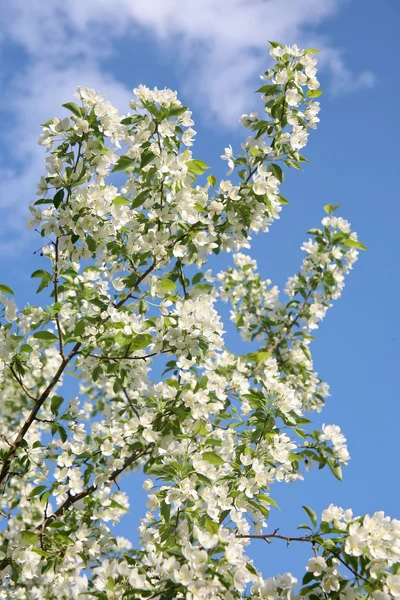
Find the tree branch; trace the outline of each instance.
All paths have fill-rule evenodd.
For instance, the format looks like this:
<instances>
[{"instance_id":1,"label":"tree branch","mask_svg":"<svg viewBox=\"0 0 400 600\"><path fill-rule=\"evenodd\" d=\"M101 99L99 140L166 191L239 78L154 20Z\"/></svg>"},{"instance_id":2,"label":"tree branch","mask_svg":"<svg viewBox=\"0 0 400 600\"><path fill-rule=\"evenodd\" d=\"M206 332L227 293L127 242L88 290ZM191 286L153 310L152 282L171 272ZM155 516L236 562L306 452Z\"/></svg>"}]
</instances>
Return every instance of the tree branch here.
<instances>
[{"instance_id":1,"label":"tree branch","mask_svg":"<svg viewBox=\"0 0 400 600\"><path fill-rule=\"evenodd\" d=\"M20 378L15 371L12 365L8 365L11 372L13 376L24 392L28 397L36 402L37 398L32 395L26 387Z\"/></svg>"},{"instance_id":2,"label":"tree branch","mask_svg":"<svg viewBox=\"0 0 400 600\"><path fill-rule=\"evenodd\" d=\"M77 353L80 347L81 343L77 342L69 354L62 361L58 369L53 378L36 402L28 417L19 432L6 456L5 456L2 468L0 472L0 485L5 479L10 469L11 463L22 440L34 421L40 409L61 377L67 365L70 361Z\"/></svg>"},{"instance_id":3,"label":"tree branch","mask_svg":"<svg viewBox=\"0 0 400 600\"><path fill-rule=\"evenodd\" d=\"M286 541L288 547L291 542L306 542L311 543L315 548L316 542L314 538L314 533L307 536L286 536L278 534L279 529L277 529L271 534L264 534L266 535L258 534L236 535L237 538L250 539L260 539L270 543L272 539L280 539ZM339 560L341 564L349 570L355 577L360 579L367 583L369 583L367 578L358 573L352 566L347 564L345 560L339 555L341 554L330 549L330 553Z\"/></svg>"},{"instance_id":4,"label":"tree branch","mask_svg":"<svg viewBox=\"0 0 400 600\"><path fill-rule=\"evenodd\" d=\"M69 495L67 499L53 514L48 517L37 527L37 531L44 531L48 525L66 513L69 509L72 506L79 501L93 493L98 488L93 484L75 496ZM150 443L148 446L126 458L122 467L113 471L107 481L110 482L114 482L117 477L127 468L137 460L148 452L152 445Z\"/></svg>"}]
</instances>

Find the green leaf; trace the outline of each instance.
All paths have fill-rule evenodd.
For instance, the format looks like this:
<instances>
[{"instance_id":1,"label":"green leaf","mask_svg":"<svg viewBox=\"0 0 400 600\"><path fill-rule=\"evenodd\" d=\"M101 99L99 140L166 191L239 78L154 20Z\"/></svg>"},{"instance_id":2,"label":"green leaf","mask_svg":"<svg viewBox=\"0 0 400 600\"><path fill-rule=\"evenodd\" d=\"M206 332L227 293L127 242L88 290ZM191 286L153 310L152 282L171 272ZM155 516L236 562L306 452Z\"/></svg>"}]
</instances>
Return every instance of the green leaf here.
<instances>
[{"instance_id":1,"label":"green leaf","mask_svg":"<svg viewBox=\"0 0 400 600\"><path fill-rule=\"evenodd\" d=\"M49 340L53 341L58 339L56 335L54 333L47 331L38 331L33 334L33 337L37 339L45 340Z\"/></svg>"},{"instance_id":2,"label":"green leaf","mask_svg":"<svg viewBox=\"0 0 400 600\"><path fill-rule=\"evenodd\" d=\"M42 504L46 504L48 501L51 495L51 491L49 490L48 490L40 496L40 501Z\"/></svg>"},{"instance_id":3,"label":"green leaf","mask_svg":"<svg viewBox=\"0 0 400 600\"><path fill-rule=\"evenodd\" d=\"M89 250L93 253L96 251L97 245L96 241L94 239L91 235L87 235L86 238L87 245Z\"/></svg>"},{"instance_id":4,"label":"green leaf","mask_svg":"<svg viewBox=\"0 0 400 600\"><path fill-rule=\"evenodd\" d=\"M203 273L199 272L192 278L192 284L194 285L200 282L203 277Z\"/></svg>"},{"instance_id":5,"label":"green leaf","mask_svg":"<svg viewBox=\"0 0 400 600\"><path fill-rule=\"evenodd\" d=\"M132 351L143 349L147 347L151 342L153 338L151 334L138 334L138 335L134 337L132 341L130 343L130 347Z\"/></svg>"},{"instance_id":6,"label":"green leaf","mask_svg":"<svg viewBox=\"0 0 400 600\"><path fill-rule=\"evenodd\" d=\"M254 566L249 563L246 563L246 569L251 573L254 575L258 575L257 571Z\"/></svg>"},{"instance_id":7,"label":"green leaf","mask_svg":"<svg viewBox=\"0 0 400 600\"><path fill-rule=\"evenodd\" d=\"M195 286L197 288L195 289L210 291L214 289L214 286L211 284L204 283L200 283Z\"/></svg>"},{"instance_id":8,"label":"green leaf","mask_svg":"<svg viewBox=\"0 0 400 600\"><path fill-rule=\"evenodd\" d=\"M116 172L122 170L124 170L130 167L134 164L135 164L136 160L129 157L125 155L122 155L114 166L112 170L112 172Z\"/></svg>"},{"instance_id":9,"label":"green leaf","mask_svg":"<svg viewBox=\"0 0 400 600\"><path fill-rule=\"evenodd\" d=\"M69 102L61 105L63 106L63 107L72 112L75 116L80 117L82 117L82 112L81 108L75 103L73 102Z\"/></svg>"},{"instance_id":10,"label":"green leaf","mask_svg":"<svg viewBox=\"0 0 400 600\"><path fill-rule=\"evenodd\" d=\"M273 499L268 496L264 494L259 494L257 497L259 500L265 502L274 506L280 510L280 508L278 504Z\"/></svg>"},{"instance_id":11,"label":"green leaf","mask_svg":"<svg viewBox=\"0 0 400 600\"><path fill-rule=\"evenodd\" d=\"M306 585L311 582L314 578L314 577L313 573L309 572L304 575L302 582L303 585Z\"/></svg>"},{"instance_id":12,"label":"green leaf","mask_svg":"<svg viewBox=\"0 0 400 600\"><path fill-rule=\"evenodd\" d=\"M357 248L361 250L368 250L368 248L363 244L360 241L351 239L352 238L347 238L347 239L343 241L343 245L347 247L353 247Z\"/></svg>"},{"instance_id":13,"label":"green leaf","mask_svg":"<svg viewBox=\"0 0 400 600\"><path fill-rule=\"evenodd\" d=\"M6 294L13 295L14 295L14 293L12 289L8 286L4 284L0 284L0 292L2 292Z\"/></svg>"},{"instance_id":14,"label":"green leaf","mask_svg":"<svg viewBox=\"0 0 400 600\"><path fill-rule=\"evenodd\" d=\"M202 459L203 459L212 464L217 465L221 465L225 464L225 462L218 454L211 452L206 452L202 454Z\"/></svg>"},{"instance_id":15,"label":"green leaf","mask_svg":"<svg viewBox=\"0 0 400 600\"><path fill-rule=\"evenodd\" d=\"M171 108L168 112L168 117L177 117L181 115L187 111L189 107L185 106L178 106L180 107Z\"/></svg>"},{"instance_id":16,"label":"green leaf","mask_svg":"<svg viewBox=\"0 0 400 600\"><path fill-rule=\"evenodd\" d=\"M146 102L144 103L143 103L148 111L154 116L157 118L159 116L160 112L156 105L152 102Z\"/></svg>"},{"instance_id":17,"label":"green leaf","mask_svg":"<svg viewBox=\"0 0 400 600\"><path fill-rule=\"evenodd\" d=\"M58 208L62 201L64 197L64 189L61 189L57 191L53 199L53 203L56 209L57 208Z\"/></svg>"},{"instance_id":18,"label":"green leaf","mask_svg":"<svg viewBox=\"0 0 400 600\"><path fill-rule=\"evenodd\" d=\"M260 362L266 358L270 357L271 355L271 353L266 351L261 351L256 354L256 358L257 362Z\"/></svg>"},{"instance_id":19,"label":"green leaf","mask_svg":"<svg viewBox=\"0 0 400 600\"><path fill-rule=\"evenodd\" d=\"M320 52L320 50L313 48L308 48L303 52L307 53L316 54Z\"/></svg>"},{"instance_id":20,"label":"green leaf","mask_svg":"<svg viewBox=\"0 0 400 600\"><path fill-rule=\"evenodd\" d=\"M307 98L316 98L322 95L323 91L324 90L309 90L306 95Z\"/></svg>"},{"instance_id":21,"label":"green leaf","mask_svg":"<svg viewBox=\"0 0 400 600\"><path fill-rule=\"evenodd\" d=\"M272 41L269 40L269 43L272 48L281 47L279 48L284 48L284 45L283 44L278 42Z\"/></svg>"},{"instance_id":22,"label":"green leaf","mask_svg":"<svg viewBox=\"0 0 400 600\"><path fill-rule=\"evenodd\" d=\"M127 345L129 341L129 337L126 335L121 331L120 331L114 336L114 340L121 346L125 346Z\"/></svg>"},{"instance_id":23,"label":"green leaf","mask_svg":"<svg viewBox=\"0 0 400 600\"><path fill-rule=\"evenodd\" d=\"M74 540L64 533L62 532L57 532L54 537L56 539L61 541L67 543L67 545L71 545L75 543Z\"/></svg>"},{"instance_id":24,"label":"green leaf","mask_svg":"<svg viewBox=\"0 0 400 600\"><path fill-rule=\"evenodd\" d=\"M41 549L42 548L38 548L34 547L36 548L32 548L32 551L36 553L41 556L48 558L53 558L53 556L47 552Z\"/></svg>"},{"instance_id":25,"label":"green leaf","mask_svg":"<svg viewBox=\"0 0 400 600\"><path fill-rule=\"evenodd\" d=\"M201 175L209 168L210 168L207 164L200 160L196 159L187 162L186 164L188 168L189 172L190 172L196 175Z\"/></svg>"},{"instance_id":26,"label":"green leaf","mask_svg":"<svg viewBox=\"0 0 400 600\"><path fill-rule=\"evenodd\" d=\"M276 95L277 93L281 91L279 86L277 85L268 84L261 87L257 90L256 89L256 93L260 93L264 94L268 96Z\"/></svg>"},{"instance_id":27,"label":"green leaf","mask_svg":"<svg viewBox=\"0 0 400 600\"><path fill-rule=\"evenodd\" d=\"M273 163L269 166L268 170L273 173L273 175L281 182L279 183L283 183L284 179L284 174L282 168L278 165L274 163Z\"/></svg>"},{"instance_id":28,"label":"green leaf","mask_svg":"<svg viewBox=\"0 0 400 600\"><path fill-rule=\"evenodd\" d=\"M209 175L207 178L208 183L209 183L212 187L216 185L217 181L217 178L213 175Z\"/></svg>"},{"instance_id":29,"label":"green leaf","mask_svg":"<svg viewBox=\"0 0 400 600\"><path fill-rule=\"evenodd\" d=\"M302 506L302 507L305 511L309 517L311 521L313 526L316 527L317 525L317 516L315 511L309 507L307 506Z\"/></svg>"},{"instance_id":30,"label":"green leaf","mask_svg":"<svg viewBox=\"0 0 400 600\"><path fill-rule=\"evenodd\" d=\"M42 269L34 271L31 275L31 278L38 278L49 277L51 280L51 274L46 271Z\"/></svg>"},{"instance_id":31,"label":"green leaf","mask_svg":"<svg viewBox=\"0 0 400 600\"><path fill-rule=\"evenodd\" d=\"M28 353L32 352L33 349L32 348L29 344L22 344L19 351Z\"/></svg>"},{"instance_id":32,"label":"green leaf","mask_svg":"<svg viewBox=\"0 0 400 600\"><path fill-rule=\"evenodd\" d=\"M40 494L47 489L47 486L45 485L39 485L32 490L29 495L29 498L32 498Z\"/></svg>"},{"instance_id":33,"label":"green leaf","mask_svg":"<svg viewBox=\"0 0 400 600\"><path fill-rule=\"evenodd\" d=\"M155 158L155 154L154 153L150 151L147 151L143 153L141 158L140 167L142 168L146 166Z\"/></svg>"},{"instance_id":34,"label":"green leaf","mask_svg":"<svg viewBox=\"0 0 400 600\"><path fill-rule=\"evenodd\" d=\"M164 521L167 523L170 521L170 509L171 509L170 505L163 501L160 508L160 513Z\"/></svg>"},{"instance_id":35,"label":"green leaf","mask_svg":"<svg viewBox=\"0 0 400 600\"><path fill-rule=\"evenodd\" d=\"M334 458L331 457L327 459L327 463L331 471L336 478L340 481L342 481L342 471L341 467L336 461Z\"/></svg>"},{"instance_id":36,"label":"green leaf","mask_svg":"<svg viewBox=\"0 0 400 600\"><path fill-rule=\"evenodd\" d=\"M335 205L329 204L328 204L324 206L324 208L325 212L330 215L334 213L340 205L340 204Z\"/></svg>"},{"instance_id":37,"label":"green leaf","mask_svg":"<svg viewBox=\"0 0 400 600\"><path fill-rule=\"evenodd\" d=\"M39 538L38 534L35 533L31 531L25 530L21 532L21 539L29 544L35 544Z\"/></svg>"},{"instance_id":38,"label":"green leaf","mask_svg":"<svg viewBox=\"0 0 400 600\"><path fill-rule=\"evenodd\" d=\"M300 345L301 349L306 357L309 361L312 361L312 356L310 351L308 347L304 345Z\"/></svg>"},{"instance_id":39,"label":"green leaf","mask_svg":"<svg viewBox=\"0 0 400 600\"><path fill-rule=\"evenodd\" d=\"M263 154L262 151L257 148L253 147L254 148L250 148L250 154L253 156L259 156Z\"/></svg>"},{"instance_id":40,"label":"green leaf","mask_svg":"<svg viewBox=\"0 0 400 600\"><path fill-rule=\"evenodd\" d=\"M34 206L39 205L45 205L52 204L53 202L53 200L51 199L43 198L34 202Z\"/></svg>"},{"instance_id":41,"label":"green leaf","mask_svg":"<svg viewBox=\"0 0 400 600\"><path fill-rule=\"evenodd\" d=\"M64 443L67 439L67 434L65 429L60 425L58 425L57 428L58 432L60 436L61 441Z\"/></svg>"},{"instance_id":42,"label":"green leaf","mask_svg":"<svg viewBox=\"0 0 400 600\"><path fill-rule=\"evenodd\" d=\"M56 417L58 414L59 409L63 402L63 397L55 395L55 396L52 397L51 402L51 411Z\"/></svg>"},{"instance_id":43,"label":"green leaf","mask_svg":"<svg viewBox=\"0 0 400 600\"><path fill-rule=\"evenodd\" d=\"M131 201L127 198L121 196L117 196L113 201L113 204L116 205L130 205L131 203Z\"/></svg>"},{"instance_id":44,"label":"green leaf","mask_svg":"<svg viewBox=\"0 0 400 600\"><path fill-rule=\"evenodd\" d=\"M207 530L209 533L214 534L218 534L219 528L219 524L208 517L206 516L204 521L204 525Z\"/></svg>"},{"instance_id":45,"label":"green leaf","mask_svg":"<svg viewBox=\"0 0 400 600\"><path fill-rule=\"evenodd\" d=\"M82 319L76 323L74 330L74 336L78 336L79 337L84 333L85 327L85 321Z\"/></svg>"},{"instance_id":46,"label":"green leaf","mask_svg":"<svg viewBox=\"0 0 400 600\"><path fill-rule=\"evenodd\" d=\"M285 204L285 205L290 203L284 196L280 195L279 196L279 200L281 204Z\"/></svg>"},{"instance_id":47,"label":"green leaf","mask_svg":"<svg viewBox=\"0 0 400 600\"><path fill-rule=\"evenodd\" d=\"M263 505L264 504L254 502L250 502L250 503L253 507L253 508L259 512L267 519L269 518L269 509Z\"/></svg>"},{"instance_id":48,"label":"green leaf","mask_svg":"<svg viewBox=\"0 0 400 600\"><path fill-rule=\"evenodd\" d=\"M172 291L176 289L176 283L171 280L167 278L163 278L160 285L160 290L163 294L167 294Z\"/></svg>"},{"instance_id":49,"label":"green leaf","mask_svg":"<svg viewBox=\"0 0 400 600\"><path fill-rule=\"evenodd\" d=\"M133 200L131 204L131 208L135 209L142 205L147 199L149 194L149 190L144 190Z\"/></svg>"},{"instance_id":50,"label":"green leaf","mask_svg":"<svg viewBox=\"0 0 400 600\"><path fill-rule=\"evenodd\" d=\"M36 293L38 293L44 289L46 287L47 287L52 279L52 275L46 271L42 269L41 270L37 270L32 273L31 278L41 278L41 281L36 291Z\"/></svg>"}]
</instances>

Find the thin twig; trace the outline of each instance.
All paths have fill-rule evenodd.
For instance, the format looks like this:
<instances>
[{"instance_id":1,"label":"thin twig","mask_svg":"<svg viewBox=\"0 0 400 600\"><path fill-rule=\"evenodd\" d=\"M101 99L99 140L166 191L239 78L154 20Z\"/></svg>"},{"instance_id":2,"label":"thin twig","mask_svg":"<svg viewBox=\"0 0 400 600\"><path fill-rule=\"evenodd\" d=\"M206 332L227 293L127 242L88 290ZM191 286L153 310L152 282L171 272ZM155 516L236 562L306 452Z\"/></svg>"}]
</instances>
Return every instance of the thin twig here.
<instances>
[{"instance_id":1,"label":"thin twig","mask_svg":"<svg viewBox=\"0 0 400 600\"><path fill-rule=\"evenodd\" d=\"M13 368L12 365L8 365L11 372L13 376L24 392L28 397L36 402L37 398L32 395L26 387Z\"/></svg>"},{"instance_id":2,"label":"thin twig","mask_svg":"<svg viewBox=\"0 0 400 600\"><path fill-rule=\"evenodd\" d=\"M53 514L48 517L37 527L37 531L42 530L44 531L48 525L66 513L71 506L94 492L98 488L93 484L74 496L69 495L67 499ZM107 481L116 483L116 479L123 471L148 452L152 445L151 443L148 446L126 458L122 467L113 471L107 480Z\"/></svg>"},{"instance_id":3,"label":"thin twig","mask_svg":"<svg viewBox=\"0 0 400 600\"><path fill-rule=\"evenodd\" d=\"M113 361L126 360L144 360L144 361L151 357L159 355L160 353L155 352L150 354L142 356L109 356L99 355L88 353L90 354L85 355L85 357L90 357L95 358L99 360ZM168 351L164 351L162 352L166 352ZM82 354L84 353L79 353Z\"/></svg>"},{"instance_id":4,"label":"thin twig","mask_svg":"<svg viewBox=\"0 0 400 600\"><path fill-rule=\"evenodd\" d=\"M306 542L311 543L313 547L314 555L317 556L315 547L316 543L314 538L314 534L306 536L286 536L278 534L279 529L275 529L275 531L271 534L259 534L237 535L236 538L251 539L260 539L265 541L270 544L272 539L280 539L286 541L288 547L291 542ZM367 578L358 573L357 571L347 564L345 560L341 558L340 553L330 550L331 554L338 559L340 563L350 571L355 577L360 579L367 583L369 583Z\"/></svg>"}]
</instances>

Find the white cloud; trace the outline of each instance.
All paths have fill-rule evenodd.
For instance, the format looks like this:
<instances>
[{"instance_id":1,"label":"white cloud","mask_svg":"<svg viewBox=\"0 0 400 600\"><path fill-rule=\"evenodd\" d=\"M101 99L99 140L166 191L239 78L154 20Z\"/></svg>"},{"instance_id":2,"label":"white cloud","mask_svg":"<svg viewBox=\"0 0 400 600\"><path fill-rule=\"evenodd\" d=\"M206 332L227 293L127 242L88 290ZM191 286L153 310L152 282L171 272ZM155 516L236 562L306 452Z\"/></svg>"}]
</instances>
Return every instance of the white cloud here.
<instances>
[{"instance_id":1,"label":"white cloud","mask_svg":"<svg viewBox=\"0 0 400 600\"><path fill-rule=\"evenodd\" d=\"M113 42L118 39L134 39L139 29L149 32L155 37L161 50L167 47L174 50L185 93L226 126L236 126L238 115L251 105L255 83L260 72L265 69L269 39L306 45L316 45L324 50L323 63L331 70L334 93L348 92L373 85L373 74L366 72L356 76L346 67L339 49L333 48L318 33L318 25L339 10L343 0L196 0L67 0L62 3L57 0L13 0L5 10L0 28L0 45L11 41L22 47L29 57L24 69L12 79L5 101L16 122L13 132L13 143L9 145L12 157L23 161L15 171L0 169L0 201L4 214L1 223L9 230L22 227L21 215L34 194L36 182L41 174L43 154L36 144L39 131L38 124L59 111L60 104L70 98L77 85L92 86L105 94L125 111L130 92L103 69L103 59L113 53ZM17 213L7 210L10 205L15 206L18 197Z\"/></svg>"}]
</instances>

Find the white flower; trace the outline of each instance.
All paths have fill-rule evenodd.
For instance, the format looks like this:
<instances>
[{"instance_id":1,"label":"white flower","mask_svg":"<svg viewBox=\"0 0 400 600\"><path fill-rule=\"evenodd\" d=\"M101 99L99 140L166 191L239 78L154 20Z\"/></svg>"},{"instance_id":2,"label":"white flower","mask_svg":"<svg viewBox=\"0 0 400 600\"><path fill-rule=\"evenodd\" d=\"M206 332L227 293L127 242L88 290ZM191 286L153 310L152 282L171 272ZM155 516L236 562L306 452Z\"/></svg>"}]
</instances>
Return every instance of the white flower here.
<instances>
[{"instance_id":1,"label":"white flower","mask_svg":"<svg viewBox=\"0 0 400 600\"><path fill-rule=\"evenodd\" d=\"M330 506L322 512L322 521L328 522L328 523L334 520L341 520L343 516L343 509L332 504L330 504Z\"/></svg>"},{"instance_id":2,"label":"white flower","mask_svg":"<svg viewBox=\"0 0 400 600\"><path fill-rule=\"evenodd\" d=\"M396 598L400 597L400 575L390 574L386 576L386 585L391 595Z\"/></svg>"},{"instance_id":3,"label":"white flower","mask_svg":"<svg viewBox=\"0 0 400 600\"><path fill-rule=\"evenodd\" d=\"M178 569L175 569L173 575L175 583L179 583L185 586L187 586L192 582L193 578L192 572L190 570L188 566L189 565L184 564L183 566Z\"/></svg>"},{"instance_id":4,"label":"white flower","mask_svg":"<svg viewBox=\"0 0 400 600\"><path fill-rule=\"evenodd\" d=\"M111 456L113 453L115 447L113 442L111 439L107 439L101 444L100 449L101 451L104 456Z\"/></svg>"},{"instance_id":5,"label":"white flower","mask_svg":"<svg viewBox=\"0 0 400 600\"><path fill-rule=\"evenodd\" d=\"M219 540L218 535L209 533L211 532L201 530L197 527L195 527L194 532L199 542L204 548L209 549L213 548L218 544Z\"/></svg>"},{"instance_id":6,"label":"white flower","mask_svg":"<svg viewBox=\"0 0 400 600\"><path fill-rule=\"evenodd\" d=\"M144 490L149 491L154 487L154 484L152 480L148 479L147 479L143 482L142 486Z\"/></svg>"},{"instance_id":7,"label":"white flower","mask_svg":"<svg viewBox=\"0 0 400 600\"><path fill-rule=\"evenodd\" d=\"M311 572L314 576L320 576L326 569L326 562L324 558L320 556L316 556L318 557L314 557L310 558L306 566L307 571Z\"/></svg>"}]
</instances>

